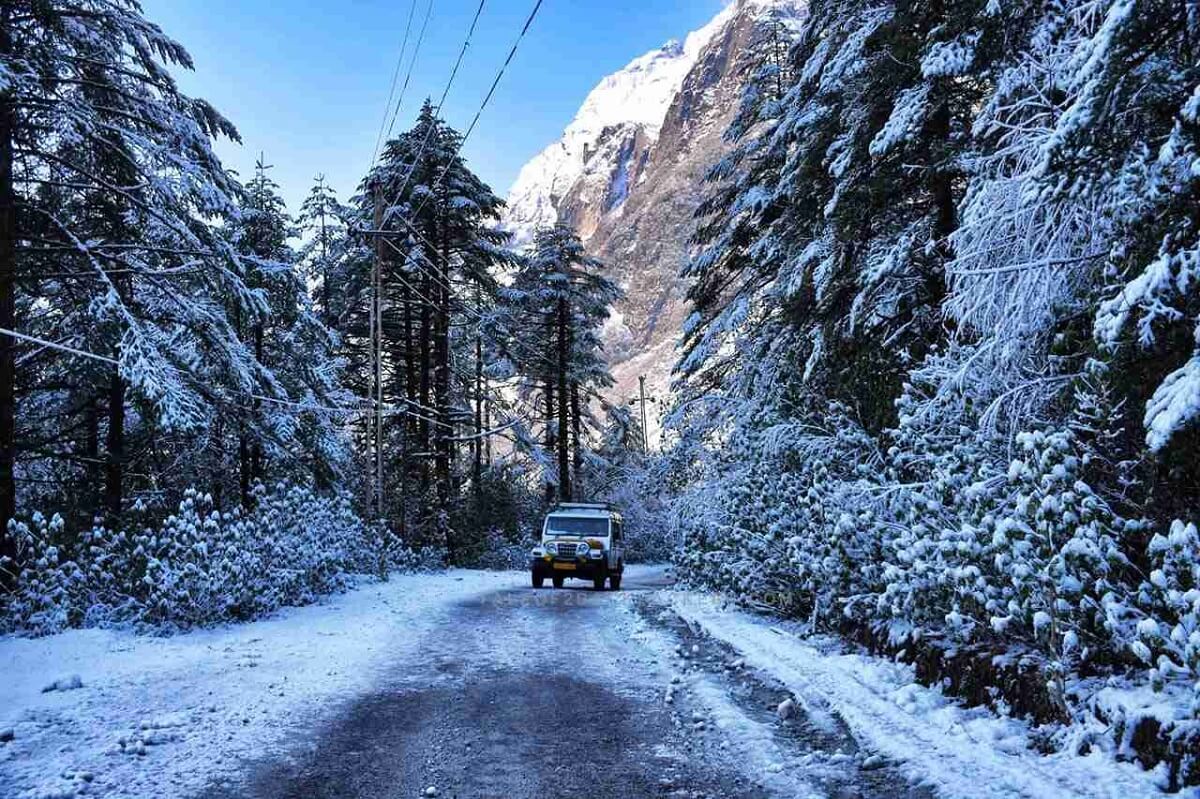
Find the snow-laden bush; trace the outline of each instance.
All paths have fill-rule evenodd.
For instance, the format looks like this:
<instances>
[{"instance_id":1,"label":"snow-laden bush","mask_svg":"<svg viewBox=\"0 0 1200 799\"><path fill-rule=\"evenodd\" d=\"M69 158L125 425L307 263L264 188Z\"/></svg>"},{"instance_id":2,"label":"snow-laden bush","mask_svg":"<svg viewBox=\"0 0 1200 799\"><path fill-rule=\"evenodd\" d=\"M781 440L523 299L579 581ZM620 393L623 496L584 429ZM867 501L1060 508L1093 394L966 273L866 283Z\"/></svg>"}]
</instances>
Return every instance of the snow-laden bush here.
<instances>
[{"instance_id":1,"label":"snow-laden bush","mask_svg":"<svg viewBox=\"0 0 1200 799\"><path fill-rule=\"evenodd\" d=\"M1181 675L1195 681L1195 698L1192 711L1200 719L1200 558L1200 535L1195 524L1175 520L1166 535L1156 534L1149 543L1151 571L1138 590L1139 605L1147 610L1147 616L1138 623L1137 638L1131 645L1137 656L1152 666L1152 678L1157 688L1164 679Z\"/></svg>"},{"instance_id":2,"label":"snow-laden bush","mask_svg":"<svg viewBox=\"0 0 1200 799\"><path fill-rule=\"evenodd\" d=\"M13 522L9 525L18 549L13 590L3 599L3 623L11 630L42 634L77 626L127 622L176 628L255 618L285 606L309 603L322 595L346 589L359 574L385 577L391 570L425 568L439 553L413 552L388 531L360 520L345 496L319 496L307 487L282 484L256 487L254 509L224 513L214 508L212 498L189 489L176 512L157 525L137 531L113 531L97 525L68 546L61 518L34 515L31 524Z\"/></svg>"},{"instance_id":3,"label":"snow-laden bush","mask_svg":"<svg viewBox=\"0 0 1200 799\"><path fill-rule=\"evenodd\" d=\"M882 536L871 511L874 501L869 475L878 467L878 453L863 430L846 416L844 409L834 406L824 430L778 423L738 437L726 449L727 460L716 465L709 476L693 485L675 505L675 522L682 538L681 555L684 578L723 590L757 604L810 618L816 623L837 625L846 600L869 593L879 585ZM767 452L769 457L755 459L741 458L743 451Z\"/></svg>"},{"instance_id":4,"label":"snow-laden bush","mask_svg":"<svg viewBox=\"0 0 1200 799\"><path fill-rule=\"evenodd\" d=\"M1033 432L1017 436L1018 453L1003 473L978 460L972 469L958 446L945 458L937 458L927 483L905 491L894 509L899 533L890 545L885 588L879 598L878 610L907 626L941 628L966 641L1002 637L1044 652L1048 659L1086 659L1103 653L1110 658L1120 656L1120 642L1132 632L1132 617L1120 600L1119 579L1131 566L1118 545L1122 536L1136 532L1139 524L1121 519L1081 478L1082 461L1069 432Z\"/></svg>"},{"instance_id":5,"label":"snow-laden bush","mask_svg":"<svg viewBox=\"0 0 1200 799\"><path fill-rule=\"evenodd\" d=\"M822 432L798 423L738 431L704 475L679 497L674 516L684 539L678 557L684 580L722 591L744 603L802 617L819 629L842 629L846 623L882 636L898 648L919 640L944 640L947 648L969 644L997 654L1020 653L1057 685L1050 693L1059 698L1069 676L1099 669L1142 675L1158 688L1169 680L1191 684L1200 680L1200 537L1194 525L1180 522L1150 540L1146 576L1139 571L1140 549L1149 534L1147 522L1122 517L1085 480L1089 454L1069 430L1029 431L1006 441L985 441L970 427L925 428L902 414L902 426L880 438L889 445L886 451L835 406ZM744 446L767 456L749 462L738 454Z\"/></svg>"},{"instance_id":6,"label":"snow-laden bush","mask_svg":"<svg viewBox=\"0 0 1200 799\"><path fill-rule=\"evenodd\" d=\"M7 624L23 628L38 634L55 632L72 624L71 613L77 605L82 586L86 584L86 579L76 562L62 559L60 548L54 542L61 540L64 522L57 514L48 520L39 513L34 513L30 524L10 522L8 530L19 551L24 552L28 561L24 569L19 570L17 588L8 596L4 616ZM11 570L11 564L4 565Z\"/></svg>"}]
</instances>

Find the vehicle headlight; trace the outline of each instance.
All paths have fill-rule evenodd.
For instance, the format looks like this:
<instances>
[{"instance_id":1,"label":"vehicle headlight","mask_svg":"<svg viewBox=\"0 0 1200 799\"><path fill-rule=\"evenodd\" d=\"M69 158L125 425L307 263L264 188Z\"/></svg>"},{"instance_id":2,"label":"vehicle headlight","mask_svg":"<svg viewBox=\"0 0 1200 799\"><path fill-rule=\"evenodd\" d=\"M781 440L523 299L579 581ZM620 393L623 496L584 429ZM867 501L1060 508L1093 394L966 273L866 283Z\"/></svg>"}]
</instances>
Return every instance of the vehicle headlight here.
<instances>
[{"instance_id":1,"label":"vehicle headlight","mask_svg":"<svg viewBox=\"0 0 1200 799\"><path fill-rule=\"evenodd\" d=\"M588 555L591 549L591 545L588 542L584 541L577 545L576 552L577 556L583 557Z\"/></svg>"}]
</instances>

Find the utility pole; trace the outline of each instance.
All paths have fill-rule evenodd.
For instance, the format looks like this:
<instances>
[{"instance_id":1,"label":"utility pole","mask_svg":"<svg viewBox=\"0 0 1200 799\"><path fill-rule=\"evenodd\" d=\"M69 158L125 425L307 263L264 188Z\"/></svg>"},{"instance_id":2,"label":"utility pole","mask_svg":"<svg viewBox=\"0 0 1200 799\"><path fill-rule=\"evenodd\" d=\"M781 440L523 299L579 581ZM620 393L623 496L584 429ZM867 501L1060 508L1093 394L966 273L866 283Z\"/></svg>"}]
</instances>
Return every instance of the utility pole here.
<instances>
[{"instance_id":1,"label":"utility pole","mask_svg":"<svg viewBox=\"0 0 1200 799\"><path fill-rule=\"evenodd\" d=\"M639 375L639 387L642 422L642 428L643 450L644 454L649 454L648 437L648 426L646 406L647 400L645 390L645 375Z\"/></svg>"},{"instance_id":2,"label":"utility pole","mask_svg":"<svg viewBox=\"0 0 1200 799\"><path fill-rule=\"evenodd\" d=\"M374 410L371 434L367 440L374 439L373 492L376 517L383 517L383 444L382 421L383 416L382 361L382 280L383 242L381 235L376 235L371 280L372 285L370 311L370 341L373 383L371 388ZM384 212L380 185L374 184L374 226L377 234L382 231ZM368 443L368 455L372 454L372 447Z\"/></svg>"}]
</instances>

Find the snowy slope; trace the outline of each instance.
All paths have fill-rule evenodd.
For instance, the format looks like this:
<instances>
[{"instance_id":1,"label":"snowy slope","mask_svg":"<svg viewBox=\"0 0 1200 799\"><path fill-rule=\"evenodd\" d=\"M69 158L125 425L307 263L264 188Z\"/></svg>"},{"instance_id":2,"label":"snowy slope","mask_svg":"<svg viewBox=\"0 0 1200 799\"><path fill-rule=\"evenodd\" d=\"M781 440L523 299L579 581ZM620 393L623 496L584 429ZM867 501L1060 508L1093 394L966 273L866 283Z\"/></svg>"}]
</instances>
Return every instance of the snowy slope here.
<instances>
[{"instance_id":1,"label":"snowy slope","mask_svg":"<svg viewBox=\"0 0 1200 799\"><path fill-rule=\"evenodd\" d=\"M658 49L636 58L621 70L606 77L591 91L560 139L547 147L523 167L508 195L506 227L514 233L518 244L528 243L536 227L554 223L558 218L558 203L588 172L587 168L603 139L618 130L641 133L649 143L655 141L664 119L685 78L712 37L726 25L737 7L731 4L703 27L687 36L685 41L671 40Z\"/></svg>"}]
</instances>

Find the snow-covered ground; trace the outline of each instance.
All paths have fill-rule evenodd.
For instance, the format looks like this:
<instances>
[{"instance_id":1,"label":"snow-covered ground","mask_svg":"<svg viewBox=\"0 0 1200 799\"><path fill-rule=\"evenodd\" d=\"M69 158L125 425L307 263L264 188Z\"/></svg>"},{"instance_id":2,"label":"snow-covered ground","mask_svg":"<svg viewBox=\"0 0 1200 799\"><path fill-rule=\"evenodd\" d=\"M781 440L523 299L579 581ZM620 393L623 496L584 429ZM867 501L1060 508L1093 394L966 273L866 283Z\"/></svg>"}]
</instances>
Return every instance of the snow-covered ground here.
<instances>
[{"instance_id":1,"label":"snow-covered ground","mask_svg":"<svg viewBox=\"0 0 1200 799\"><path fill-rule=\"evenodd\" d=\"M1003 718L983 708L967 709L944 696L940 690L917 684L910 666L882 658L837 652L837 646L821 647L819 641L806 640L763 617L731 609L717 597L691 592L673 593L670 606L685 620L740 652L752 666L770 675L791 690L810 715L837 714L863 745L900 764L911 779L931 785L944 797L1032 797L1051 799L1073 796L1119 799L1164 795L1155 785L1164 775L1145 771L1133 764L1119 762L1098 747L1085 757L1063 752L1045 756L1029 748L1030 725L1022 721Z\"/></svg>"},{"instance_id":2,"label":"snow-covered ground","mask_svg":"<svg viewBox=\"0 0 1200 799\"><path fill-rule=\"evenodd\" d=\"M239 773L247 757L258 757L295 740L299 731L309 729L340 707L338 701L370 689L384 669L420 654L415 649L423 631L443 621L453 603L525 580L525 575L454 571L447 573L397 576L387 583L366 585L318 605L288 610L268 620L168 637L151 637L124 631L79 630L40 639L0 639L0 738L11 731L12 741L0 744L0 797L62 797L91 794L118 797L188 796L213 780ZM66 689L44 690L61 681ZM69 688L76 675L82 687Z\"/></svg>"},{"instance_id":3,"label":"snow-covered ground","mask_svg":"<svg viewBox=\"0 0 1200 799\"><path fill-rule=\"evenodd\" d=\"M391 720L386 714L430 712L406 745L457 755L432 760L441 784L475 795L492 767L509 788L538 788L541 745L529 735L491 734L526 724L521 696L497 699L498 685L519 693L550 679L572 679L571 691L598 691L596 700L635 709L638 720L591 732L600 744L614 736L621 752L651 752L683 774L719 773L752 796L754 784L773 796L825 796L833 775L850 786L888 774L888 783L863 796L889 796L908 782L930 785L940 797L1160 797L1155 774L1114 760L1110 753L1041 755L1028 747L1029 725L979 709L964 709L935 690L916 685L909 666L843 651L828 641L801 639L786 625L724 606L708 594L666 589L662 569L634 568L620 594L527 589L525 573L465 572L400 576L262 621L162 638L104 630L75 631L39 639L0 639L0 740L0 789L0 797L190 797L223 783L236 786L271 762L288 764L317 782L339 768L317 760L315 770L299 762L321 742L358 749L358 738L392 734L411 719ZM763 708L792 694L798 719L849 744L815 745ZM408 700L373 707L361 729L345 709L364 697L398 695ZM592 726L558 718L547 735L586 735ZM448 695L460 695L463 708L424 708ZM414 778L423 786L431 767L417 754ZM662 736L664 711L674 719L677 741ZM643 786L659 783L658 775L641 775ZM641 771L657 767L637 758ZM456 773L462 762L480 766Z\"/></svg>"}]
</instances>

